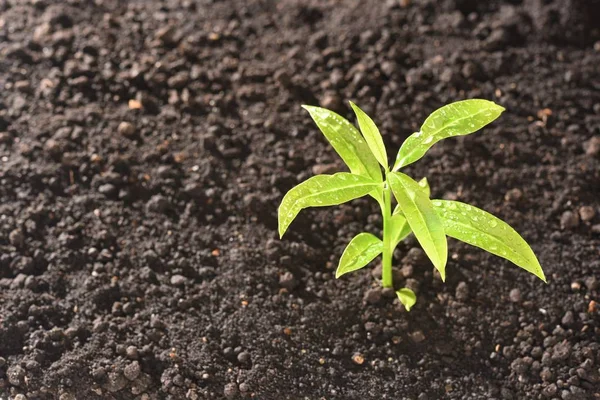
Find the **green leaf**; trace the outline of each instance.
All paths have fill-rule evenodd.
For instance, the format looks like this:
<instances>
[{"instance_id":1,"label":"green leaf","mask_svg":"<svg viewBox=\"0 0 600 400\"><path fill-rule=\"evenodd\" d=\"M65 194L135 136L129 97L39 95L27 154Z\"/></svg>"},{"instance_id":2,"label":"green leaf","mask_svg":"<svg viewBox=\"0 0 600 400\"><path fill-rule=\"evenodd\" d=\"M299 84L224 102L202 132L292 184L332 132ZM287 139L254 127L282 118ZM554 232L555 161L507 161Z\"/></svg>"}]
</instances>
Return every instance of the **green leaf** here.
<instances>
[{"instance_id":1,"label":"green leaf","mask_svg":"<svg viewBox=\"0 0 600 400\"><path fill-rule=\"evenodd\" d=\"M480 248L510 261L546 282L545 276L537 258L528 244L517 232L506 223L489 213L473 206L458 201L442 200L433 200L435 210L441 218L446 234L451 237Z\"/></svg>"},{"instance_id":2,"label":"green leaf","mask_svg":"<svg viewBox=\"0 0 600 400\"><path fill-rule=\"evenodd\" d=\"M407 311L409 311L416 302L416 296L414 292L410 289L406 288L402 288L397 291L396 292L398 298L401 303L403 304Z\"/></svg>"},{"instance_id":3,"label":"green leaf","mask_svg":"<svg viewBox=\"0 0 600 400\"><path fill-rule=\"evenodd\" d=\"M505 109L491 101L480 99L472 99L452 103L442 107L435 111L426 119L419 132L414 133L405 140L398 153L393 169L395 171L420 159L434 144L443 139L450 137L471 134L498 118Z\"/></svg>"},{"instance_id":4,"label":"green leaf","mask_svg":"<svg viewBox=\"0 0 600 400\"><path fill-rule=\"evenodd\" d=\"M364 267L380 254L383 250L383 242L375 236L369 233L360 233L351 240L345 249L341 257L336 273L336 279L349 272L355 271Z\"/></svg>"},{"instance_id":5,"label":"green leaf","mask_svg":"<svg viewBox=\"0 0 600 400\"><path fill-rule=\"evenodd\" d=\"M279 233L281 238L290 224L301 210L308 207L316 207L337 205L368 194L383 184L370 179L370 178L343 172L332 175L318 175L308 179L290 190L284 197L278 211Z\"/></svg>"},{"instance_id":6,"label":"green leaf","mask_svg":"<svg viewBox=\"0 0 600 400\"><path fill-rule=\"evenodd\" d=\"M382 137L377 127L372 119L354 103L350 101L350 104L356 115L360 129L371 151L377 160L384 168L387 172L389 168L386 151Z\"/></svg>"},{"instance_id":7,"label":"green leaf","mask_svg":"<svg viewBox=\"0 0 600 400\"><path fill-rule=\"evenodd\" d=\"M378 182L383 182L381 169L378 163L361 134L349 121L332 111L318 107L303 105L302 107L308 111L318 127L332 146L349 168L352 173L358 175L367 176Z\"/></svg>"},{"instance_id":8,"label":"green leaf","mask_svg":"<svg viewBox=\"0 0 600 400\"><path fill-rule=\"evenodd\" d=\"M391 241L393 248L394 248L412 232L412 231L405 218L400 211L399 213L392 215L390 219L391 228L390 230L392 238Z\"/></svg>"},{"instance_id":9,"label":"green leaf","mask_svg":"<svg viewBox=\"0 0 600 400\"><path fill-rule=\"evenodd\" d=\"M429 199L430 196L430 187L428 181L426 177L423 177L418 183L418 184L422 189L425 194Z\"/></svg>"},{"instance_id":10,"label":"green leaf","mask_svg":"<svg viewBox=\"0 0 600 400\"><path fill-rule=\"evenodd\" d=\"M445 280L445 268L447 260L447 242L442 223L434 208L433 204L419 184L407 175L397 172L393 172L388 175L388 180L391 188L410 227L423 249L439 272L443 280Z\"/></svg>"},{"instance_id":11,"label":"green leaf","mask_svg":"<svg viewBox=\"0 0 600 400\"><path fill-rule=\"evenodd\" d=\"M418 183L418 184L426 195L428 197L430 197L430 187L428 183L427 177L423 177ZM399 205L396 205L396 206L393 212L393 215L402 214L401 209Z\"/></svg>"}]
</instances>

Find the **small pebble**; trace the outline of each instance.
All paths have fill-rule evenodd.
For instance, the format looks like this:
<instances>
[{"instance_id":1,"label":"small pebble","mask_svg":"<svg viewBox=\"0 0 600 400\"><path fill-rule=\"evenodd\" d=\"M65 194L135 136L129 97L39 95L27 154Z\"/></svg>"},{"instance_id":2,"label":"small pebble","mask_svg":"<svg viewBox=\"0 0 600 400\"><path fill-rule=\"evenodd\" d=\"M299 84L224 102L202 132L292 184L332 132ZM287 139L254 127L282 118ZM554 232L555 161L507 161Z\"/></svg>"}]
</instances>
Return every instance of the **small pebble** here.
<instances>
[{"instance_id":1,"label":"small pebble","mask_svg":"<svg viewBox=\"0 0 600 400\"><path fill-rule=\"evenodd\" d=\"M344 106L342 98L338 95L334 93L326 93L320 102L321 107L338 112L342 112L344 110Z\"/></svg>"},{"instance_id":2,"label":"small pebble","mask_svg":"<svg viewBox=\"0 0 600 400\"><path fill-rule=\"evenodd\" d=\"M521 294L520 289L516 288L514 288L510 291L509 295L510 301L514 303L518 303L521 302L522 298Z\"/></svg>"},{"instance_id":3,"label":"small pebble","mask_svg":"<svg viewBox=\"0 0 600 400\"><path fill-rule=\"evenodd\" d=\"M313 174L317 175L324 174L332 174L338 171L339 168L337 164L333 163L329 164L317 164L312 167L312 170Z\"/></svg>"},{"instance_id":4,"label":"small pebble","mask_svg":"<svg viewBox=\"0 0 600 400\"><path fill-rule=\"evenodd\" d=\"M423 342L426 338L422 331L419 330L414 332L410 335L412 340L416 343L418 343Z\"/></svg>"},{"instance_id":5,"label":"small pebble","mask_svg":"<svg viewBox=\"0 0 600 400\"><path fill-rule=\"evenodd\" d=\"M135 135L136 129L134 125L128 122L121 122L118 127L118 133L126 137L131 137Z\"/></svg>"},{"instance_id":6,"label":"small pebble","mask_svg":"<svg viewBox=\"0 0 600 400\"><path fill-rule=\"evenodd\" d=\"M178 274L171 276L170 281L171 285L176 286L184 286L187 281L187 278L181 275Z\"/></svg>"},{"instance_id":7,"label":"small pebble","mask_svg":"<svg viewBox=\"0 0 600 400\"><path fill-rule=\"evenodd\" d=\"M597 290L599 286L597 278L594 276L588 276L590 277L586 277L584 282L587 289L591 291Z\"/></svg>"},{"instance_id":8,"label":"small pebble","mask_svg":"<svg viewBox=\"0 0 600 400\"><path fill-rule=\"evenodd\" d=\"M543 368L541 372L540 371L540 376L544 382L545 381L548 382L552 380L554 375L553 375L552 371L548 368Z\"/></svg>"},{"instance_id":9,"label":"small pebble","mask_svg":"<svg viewBox=\"0 0 600 400\"><path fill-rule=\"evenodd\" d=\"M23 246L25 239L23 232L19 229L14 229L16 230L11 231L9 235L9 241L12 245L16 247L20 247Z\"/></svg>"},{"instance_id":10,"label":"small pebble","mask_svg":"<svg viewBox=\"0 0 600 400\"><path fill-rule=\"evenodd\" d=\"M132 381L139 377L141 371L140 364L136 361L135 361L125 367L123 371L124 376L129 380Z\"/></svg>"},{"instance_id":11,"label":"small pebble","mask_svg":"<svg viewBox=\"0 0 600 400\"><path fill-rule=\"evenodd\" d=\"M235 398L238 394L238 387L236 383L229 383L225 385L223 393L226 398L231 399Z\"/></svg>"},{"instance_id":12,"label":"small pebble","mask_svg":"<svg viewBox=\"0 0 600 400\"><path fill-rule=\"evenodd\" d=\"M414 267L411 265L405 265L401 268L400 273L404 278L408 278L412 276L414 272Z\"/></svg>"},{"instance_id":13,"label":"small pebble","mask_svg":"<svg viewBox=\"0 0 600 400\"><path fill-rule=\"evenodd\" d=\"M240 392L245 393L249 392L250 391L250 387L249 386L246 382L242 382L241 384L240 382L239 388Z\"/></svg>"},{"instance_id":14,"label":"small pebble","mask_svg":"<svg viewBox=\"0 0 600 400\"><path fill-rule=\"evenodd\" d=\"M380 288L372 288L374 289L369 289L364 295L363 300L370 304L376 304L380 302L382 297L382 292Z\"/></svg>"},{"instance_id":15,"label":"small pebble","mask_svg":"<svg viewBox=\"0 0 600 400\"><path fill-rule=\"evenodd\" d=\"M138 359L139 355L139 353L137 347L133 346L128 346L126 349L126 354L127 358L132 359Z\"/></svg>"},{"instance_id":16,"label":"small pebble","mask_svg":"<svg viewBox=\"0 0 600 400\"><path fill-rule=\"evenodd\" d=\"M571 345L568 342L564 341L562 342L557 344L553 347L552 356L552 360L556 362L560 362L564 361L570 357L572 349Z\"/></svg>"},{"instance_id":17,"label":"small pebble","mask_svg":"<svg viewBox=\"0 0 600 400\"><path fill-rule=\"evenodd\" d=\"M26 374L26 371L18 365L14 365L14 366L9 367L6 373L9 383L14 386L20 386L24 383L24 379Z\"/></svg>"},{"instance_id":18,"label":"small pebble","mask_svg":"<svg viewBox=\"0 0 600 400\"><path fill-rule=\"evenodd\" d=\"M460 301L464 301L468 299L469 295L469 290L468 285L464 282L460 282L457 286L455 291L455 295L456 299Z\"/></svg>"},{"instance_id":19,"label":"small pebble","mask_svg":"<svg viewBox=\"0 0 600 400\"><path fill-rule=\"evenodd\" d=\"M598 155L599 153L600 155L600 136L595 136L583 143L583 148L587 156L593 157Z\"/></svg>"},{"instance_id":20,"label":"small pebble","mask_svg":"<svg viewBox=\"0 0 600 400\"><path fill-rule=\"evenodd\" d=\"M571 211L565 211L562 215L560 221L560 223L561 229L566 230L570 230L576 228L579 224L579 216L575 213Z\"/></svg>"},{"instance_id":21,"label":"small pebble","mask_svg":"<svg viewBox=\"0 0 600 400\"><path fill-rule=\"evenodd\" d=\"M146 208L147 212L152 212L161 213L165 211L169 206L169 203L168 199L161 195L157 194L157 195L152 196L148 202L147 201Z\"/></svg>"},{"instance_id":22,"label":"small pebble","mask_svg":"<svg viewBox=\"0 0 600 400\"><path fill-rule=\"evenodd\" d=\"M562 325L569 327L570 326L574 323L575 319L574 320L574 315L572 311L567 311L563 317L561 321Z\"/></svg>"},{"instance_id":23,"label":"small pebble","mask_svg":"<svg viewBox=\"0 0 600 400\"><path fill-rule=\"evenodd\" d=\"M244 351L240 353L239 353L237 357L237 359L240 363L245 364L249 363L251 361L251 357L249 352Z\"/></svg>"},{"instance_id":24,"label":"small pebble","mask_svg":"<svg viewBox=\"0 0 600 400\"><path fill-rule=\"evenodd\" d=\"M362 354L358 353L356 353L352 356L352 360L355 364L360 365L362 365L363 364L365 360Z\"/></svg>"},{"instance_id":25,"label":"small pebble","mask_svg":"<svg viewBox=\"0 0 600 400\"><path fill-rule=\"evenodd\" d=\"M511 203L516 203L522 198L523 194L521 190L517 188L513 188L506 192L504 197L506 202Z\"/></svg>"},{"instance_id":26,"label":"small pebble","mask_svg":"<svg viewBox=\"0 0 600 400\"><path fill-rule=\"evenodd\" d=\"M292 291L298 284L298 282L292 272L286 271L288 272L283 273L279 278L279 282L280 286L288 290L288 291Z\"/></svg>"},{"instance_id":27,"label":"small pebble","mask_svg":"<svg viewBox=\"0 0 600 400\"><path fill-rule=\"evenodd\" d=\"M553 383L549 385L542 390L542 394L546 397L551 398L555 396L558 391L557 385L554 383Z\"/></svg>"},{"instance_id":28,"label":"small pebble","mask_svg":"<svg viewBox=\"0 0 600 400\"><path fill-rule=\"evenodd\" d=\"M593 207L589 206L583 206L579 208L579 215L582 221L587 222L591 221L594 217L595 215L595 211Z\"/></svg>"}]
</instances>

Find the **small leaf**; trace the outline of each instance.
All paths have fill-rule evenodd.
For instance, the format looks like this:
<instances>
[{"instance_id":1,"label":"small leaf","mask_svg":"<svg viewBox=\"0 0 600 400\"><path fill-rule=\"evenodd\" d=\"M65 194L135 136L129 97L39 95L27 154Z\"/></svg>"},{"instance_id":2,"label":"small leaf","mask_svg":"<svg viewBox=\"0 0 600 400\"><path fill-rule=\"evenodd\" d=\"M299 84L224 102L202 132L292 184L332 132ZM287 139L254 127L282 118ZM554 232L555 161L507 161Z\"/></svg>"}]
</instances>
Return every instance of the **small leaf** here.
<instances>
[{"instance_id":1,"label":"small leaf","mask_svg":"<svg viewBox=\"0 0 600 400\"><path fill-rule=\"evenodd\" d=\"M416 302L416 296L414 292L410 289L406 288L402 288L397 291L396 292L398 298L401 303L403 304L407 311L410 311Z\"/></svg>"},{"instance_id":2,"label":"small leaf","mask_svg":"<svg viewBox=\"0 0 600 400\"><path fill-rule=\"evenodd\" d=\"M383 184L374 181L369 178L349 173L339 173L332 175L318 175L308 179L290 190L284 197L278 211L279 233L281 238L290 224L301 210L308 207L316 207L337 205L368 194Z\"/></svg>"},{"instance_id":3,"label":"small leaf","mask_svg":"<svg viewBox=\"0 0 600 400\"><path fill-rule=\"evenodd\" d=\"M392 237L391 242L394 248L412 232L412 231L405 218L400 211L399 213L392 215L389 221L390 221L391 227L390 231Z\"/></svg>"},{"instance_id":4,"label":"small leaf","mask_svg":"<svg viewBox=\"0 0 600 400\"><path fill-rule=\"evenodd\" d=\"M383 251L383 244L380 239L369 233L360 233L351 240L345 249L341 257L336 273L336 279L349 272L355 271L364 267L375 258Z\"/></svg>"},{"instance_id":5,"label":"small leaf","mask_svg":"<svg viewBox=\"0 0 600 400\"><path fill-rule=\"evenodd\" d=\"M351 106L355 112L360 129L371 151L379 163L388 171L389 168L386 151L382 137L377 127L372 119L354 103L350 102Z\"/></svg>"},{"instance_id":6,"label":"small leaf","mask_svg":"<svg viewBox=\"0 0 600 400\"><path fill-rule=\"evenodd\" d=\"M376 181L383 182L381 169L378 163L361 134L349 121L332 111L318 107L304 105L302 107L308 111L318 127L332 146L349 168L352 173L355 174L369 177Z\"/></svg>"},{"instance_id":7,"label":"small leaf","mask_svg":"<svg viewBox=\"0 0 600 400\"><path fill-rule=\"evenodd\" d=\"M443 139L450 137L471 134L498 118L505 109L491 101L480 99L472 99L452 103L442 107L435 111L426 119L419 132L414 133L404 141L397 156L393 169L395 171L420 159L434 144Z\"/></svg>"},{"instance_id":8,"label":"small leaf","mask_svg":"<svg viewBox=\"0 0 600 400\"><path fill-rule=\"evenodd\" d=\"M443 280L445 280L445 268L447 260L447 242L442 223L434 208L433 204L419 184L407 175L397 172L388 174L388 179L390 186L411 229L425 252L439 272Z\"/></svg>"},{"instance_id":9,"label":"small leaf","mask_svg":"<svg viewBox=\"0 0 600 400\"><path fill-rule=\"evenodd\" d=\"M510 261L546 282L545 276L537 258L528 244L517 232L506 223L489 213L476 207L458 201L442 200L433 200L435 210L441 218L446 234L451 237L480 248Z\"/></svg>"}]
</instances>

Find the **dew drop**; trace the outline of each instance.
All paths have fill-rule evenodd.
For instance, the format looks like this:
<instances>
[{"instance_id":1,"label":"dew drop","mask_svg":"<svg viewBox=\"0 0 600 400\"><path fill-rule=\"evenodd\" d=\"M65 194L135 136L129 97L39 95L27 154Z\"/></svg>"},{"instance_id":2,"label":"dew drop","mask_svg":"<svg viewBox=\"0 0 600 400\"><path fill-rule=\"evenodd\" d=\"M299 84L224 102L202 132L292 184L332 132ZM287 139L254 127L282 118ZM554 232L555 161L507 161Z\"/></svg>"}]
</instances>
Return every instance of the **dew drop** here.
<instances>
[{"instance_id":1,"label":"dew drop","mask_svg":"<svg viewBox=\"0 0 600 400\"><path fill-rule=\"evenodd\" d=\"M496 220L490 220L489 223L490 227L494 228L494 226L495 228L498 224Z\"/></svg>"}]
</instances>

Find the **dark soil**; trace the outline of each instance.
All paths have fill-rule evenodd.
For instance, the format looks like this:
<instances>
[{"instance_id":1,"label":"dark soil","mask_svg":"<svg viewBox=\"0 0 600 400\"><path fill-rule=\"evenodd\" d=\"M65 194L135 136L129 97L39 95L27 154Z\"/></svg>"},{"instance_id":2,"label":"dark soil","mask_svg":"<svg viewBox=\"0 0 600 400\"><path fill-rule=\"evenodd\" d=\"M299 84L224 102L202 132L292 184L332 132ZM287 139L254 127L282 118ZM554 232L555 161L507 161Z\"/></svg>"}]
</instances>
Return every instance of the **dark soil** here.
<instances>
[{"instance_id":1,"label":"dark soil","mask_svg":"<svg viewBox=\"0 0 600 400\"><path fill-rule=\"evenodd\" d=\"M159 0L0 0L0 398L30 399L599 399L600 391L600 215L600 2L596 0L389 0L385 1ZM416 178L429 176L433 197L459 199L488 210L510 223L532 244L548 277L548 285L505 261L452 240L447 282L443 284L412 239L396 252L397 281L418 291L418 303L410 313L382 294L370 268L335 281L333 272L344 245L362 229L380 234L381 222L376 204L366 198L341 207L303 212L282 241L277 240L276 209L285 191L314 173L343 170L343 165L299 105L320 104L351 116L346 100L353 100L375 117L390 148L395 149L434 109L448 102L475 97L493 99L508 111L482 133L437 143L430 154L407 170Z\"/></svg>"}]
</instances>

